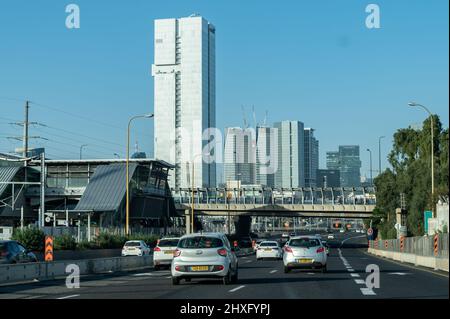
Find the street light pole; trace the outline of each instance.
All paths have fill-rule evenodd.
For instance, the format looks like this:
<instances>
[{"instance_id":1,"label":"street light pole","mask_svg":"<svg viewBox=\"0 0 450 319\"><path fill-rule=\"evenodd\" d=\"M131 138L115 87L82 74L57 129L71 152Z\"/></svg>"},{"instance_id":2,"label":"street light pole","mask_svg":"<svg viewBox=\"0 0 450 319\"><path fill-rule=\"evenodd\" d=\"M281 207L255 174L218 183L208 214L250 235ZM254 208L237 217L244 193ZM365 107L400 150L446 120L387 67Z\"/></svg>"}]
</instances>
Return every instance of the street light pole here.
<instances>
[{"instance_id":1,"label":"street light pole","mask_svg":"<svg viewBox=\"0 0 450 319\"><path fill-rule=\"evenodd\" d=\"M80 146L80 161L82 158L82 152L83 148L89 146L86 144L84 144Z\"/></svg>"},{"instance_id":2,"label":"street light pole","mask_svg":"<svg viewBox=\"0 0 450 319\"><path fill-rule=\"evenodd\" d=\"M371 186L373 186L373 179L372 170L373 172L372 167L372 151L369 149L366 150L370 153L370 174L371 182Z\"/></svg>"},{"instance_id":3,"label":"street light pole","mask_svg":"<svg viewBox=\"0 0 450 319\"><path fill-rule=\"evenodd\" d=\"M385 136L380 136L379 139L379 155L378 153L379 157L379 170L378 175L381 174L381 169L382 171L381 165L382 167L381 160L381 139L385 138Z\"/></svg>"},{"instance_id":4,"label":"street light pole","mask_svg":"<svg viewBox=\"0 0 450 319\"><path fill-rule=\"evenodd\" d=\"M436 213L434 207L434 126L433 115L428 108L423 105L413 102L408 103L408 105L412 107L420 107L424 109L429 115L431 120L431 172L431 185L432 205L433 217L436 217Z\"/></svg>"},{"instance_id":5,"label":"street light pole","mask_svg":"<svg viewBox=\"0 0 450 319\"><path fill-rule=\"evenodd\" d=\"M202 154L195 154L192 161L192 185L191 204L191 233L194 233L194 196L195 178L195 160L198 156L202 156Z\"/></svg>"},{"instance_id":6,"label":"street light pole","mask_svg":"<svg viewBox=\"0 0 450 319\"><path fill-rule=\"evenodd\" d=\"M155 114L149 114L145 115L135 116L130 119L128 123L127 134L127 140L126 161L126 220L125 231L126 235L129 235L129 162L130 130L131 124L134 119L143 118L153 118Z\"/></svg>"}]
</instances>

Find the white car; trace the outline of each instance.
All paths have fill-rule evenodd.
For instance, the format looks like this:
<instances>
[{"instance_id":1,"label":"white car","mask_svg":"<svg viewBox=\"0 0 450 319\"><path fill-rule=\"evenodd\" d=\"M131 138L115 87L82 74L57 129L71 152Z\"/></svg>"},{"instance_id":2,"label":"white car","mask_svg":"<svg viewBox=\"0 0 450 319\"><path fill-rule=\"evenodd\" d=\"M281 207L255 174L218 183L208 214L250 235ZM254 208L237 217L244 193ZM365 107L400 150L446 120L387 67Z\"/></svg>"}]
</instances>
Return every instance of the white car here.
<instances>
[{"instance_id":1,"label":"white car","mask_svg":"<svg viewBox=\"0 0 450 319\"><path fill-rule=\"evenodd\" d=\"M182 278L189 282L194 278L217 278L222 280L224 285L237 282L238 278L238 260L234 252L234 248L230 244L225 234L221 233L196 233L186 235L180 238L178 245L174 253L174 257L171 266L172 284L177 286Z\"/></svg>"},{"instance_id":2,"label":"white car","mask_svg":"<svg viewBox=\"0 0 450 319\"><path fill-rule=\"evenodd\" d=\"M344 229L340 229L340 233L344 233L346 231Z\"/></svg>"},{"instance_id":3,"label":"white car","mask_svg":"<svg viewBox=\"0 0 450 319\"><path fill-rule=\"evenodd\" d=\"M153 251L153 262L155 270L159 270L163 266L170 266L172 262L173 258L174 251L176 250L179 240L179 238L164 238L159 240L156 246Z\"/></svg>"},{"instance_id":4,"label":"white car","mask_svg":"<svg viewBox=\"0 0 450 319\"><path fill-rule=\"evenodd\" d=\"M334 234L328 234L327 239L334 239L334 237L335 239Z\"/></svg>"},{"instance_id":5,"label":"white car","mask_svg":"<svg viewBox=\"0 0 450 319\"><path fill-rule=\"evenodd\" d=\"M287 273L295 268L302 269L319 269L324 273L327 269L327 256L326 249L319 238L315 236L301 236L290 239L284 248L283 260L284 266L284 272Z\"/></svg>"},{"instance_id":6,"label":"white car","mask_svg":"<svg viewBox=\"0 0 450 319\"><path fill-rule=\"evenodd\" d=\"M281 259L283 255L283 252L278 242L274 241L264 241L259 244L259 245L256 252L256 260L259 260L265 258L272 258Z\"/></svg>"},{"instance_id":7,"label":"white car","mask_svg":"<svg viewBox=\"0 0 450 319\"><path fill-rule=\"evenodd\" d=\"M123 248L121 254L123 257L128 256L139 256L150 255L151 250L145 242L141 240L131 240L133 241L128 241L125 243Z\"/></svg>"}]
</instances>

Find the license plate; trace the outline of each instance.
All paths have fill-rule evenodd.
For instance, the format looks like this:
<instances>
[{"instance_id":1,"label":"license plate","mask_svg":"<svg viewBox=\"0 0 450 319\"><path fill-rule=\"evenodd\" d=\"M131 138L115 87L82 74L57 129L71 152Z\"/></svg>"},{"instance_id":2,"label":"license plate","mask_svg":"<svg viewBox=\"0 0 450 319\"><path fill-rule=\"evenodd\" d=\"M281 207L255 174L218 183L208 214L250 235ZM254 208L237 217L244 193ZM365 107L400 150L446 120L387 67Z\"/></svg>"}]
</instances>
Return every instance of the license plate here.
<instances>
[{"instance_id":1,"label":"license plate","mask_svg":"<svg viewBox=\"0 0 450 319\"><path fill-rule=\"evenodd\" d=\"M303 264L307 264L312 263L312 259L311 259L301 258L303 259L298 259L298 263Z\"/></svg>"},{"instance_id":2,"label":"license plate","mask_svg":"<svg viewBox=\"0 0 450 319\"><path fill-rule=\"evenodd\" d=\"M132 251L136 249L134 248L128 248L128 250Z\"/></svg>"},{"instance_id":3,"label":"license plate","mask_svg":"<svg viewBox=\"0 0 450 319\"><path fill-rule=\"evenodd\" d=\"M207 271L209 270L209 266L192 266L191 269L191 271Z\"/></svg>"},{"instance_id":4,"label":"license plate","mask_svg":"<svg viewBox=\"0 0 450 319\"><path fill-rule=\"evenodd\" d=\"M173 253L173 251L166 251L163 253L172 255Z\"/></svg>"},{"instance_id":5,"label":"license plate","mask_svg":"<svg viewBox=\"0 0 450 319\"><path fill-rule=\"evenodd\" d=\"M265 251L272 251L272 249L265 249Z\"/></svg>"}]
</instances>

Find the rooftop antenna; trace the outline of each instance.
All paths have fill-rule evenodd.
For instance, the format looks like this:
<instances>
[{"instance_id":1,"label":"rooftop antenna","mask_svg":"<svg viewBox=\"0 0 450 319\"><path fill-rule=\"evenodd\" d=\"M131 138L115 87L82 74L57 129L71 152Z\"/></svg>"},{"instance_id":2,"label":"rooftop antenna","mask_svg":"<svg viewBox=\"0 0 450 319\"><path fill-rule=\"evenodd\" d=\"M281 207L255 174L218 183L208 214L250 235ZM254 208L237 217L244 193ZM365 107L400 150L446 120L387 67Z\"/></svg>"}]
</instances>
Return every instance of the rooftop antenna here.
<instances>
[{"instance_id":1,"label":"rooftop antenna","mask_svg":"<svg viewBox=\"0 0 450 319\"><path fill-rule=\"evenodd\" d=\"M243 105L240 107L242 107L243 119L244 127L242 128L247 129L248 127L248 125L245 113L245 109Z\"/></svg>"},{"instance_id":2,"label":"rooftop antenna","mask_svg":"<svg viewBox=\"0 0 450 319\"><path fill-rule=\"evenodd\" d=\"M136 139L135 146L135 153L137 154L139 151L138 141Z\"/></svg>"},{"instance_id":3,"label":"rooftop antenna","mask_svg":"<svg viewBox=\"0 0 450 319\"><path fill-rule=\"evenodd\" d=\"M266 126L267 125L268 111L267 109L265 112L264 122L263 120L263 125Z\"/></svg>"},{"instance_id":4,"label":"rooftop antenna","mask_svg":"<svg viewBox=\"0 0 450 319\"><path fill-rule=\"evenodd\" d=\"M253 104L252 109L252 111L254 128L256 129L257 126L256 119L255 107Z\"/></svg>"}]
</instances>

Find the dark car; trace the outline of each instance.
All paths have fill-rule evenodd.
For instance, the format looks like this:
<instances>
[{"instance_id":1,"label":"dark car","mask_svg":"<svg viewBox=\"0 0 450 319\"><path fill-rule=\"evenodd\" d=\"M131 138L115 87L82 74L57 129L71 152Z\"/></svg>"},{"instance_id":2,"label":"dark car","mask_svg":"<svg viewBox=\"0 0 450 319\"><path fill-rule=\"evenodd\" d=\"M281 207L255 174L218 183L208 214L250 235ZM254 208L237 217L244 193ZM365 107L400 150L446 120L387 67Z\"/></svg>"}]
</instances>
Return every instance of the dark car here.
<instances>
[{"instance_id":1,"label":"dark car","mask_svg":"<svg viewBox=\"0 0 450 319\"><path fill-rule=\"evenodd\" d=\"M0 264L10 264L23 263L38 262L37 258L35 254L28 250L21 244L15 241L9 240L7 241L0 241Z\"/></svg>"}]
</instances>

